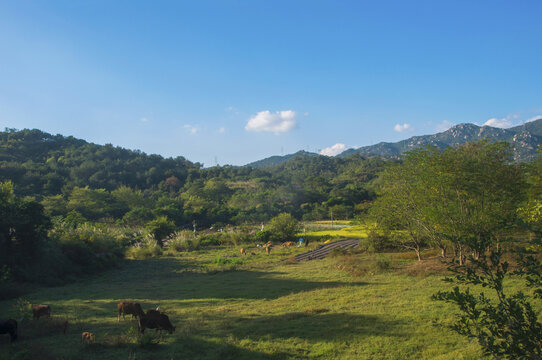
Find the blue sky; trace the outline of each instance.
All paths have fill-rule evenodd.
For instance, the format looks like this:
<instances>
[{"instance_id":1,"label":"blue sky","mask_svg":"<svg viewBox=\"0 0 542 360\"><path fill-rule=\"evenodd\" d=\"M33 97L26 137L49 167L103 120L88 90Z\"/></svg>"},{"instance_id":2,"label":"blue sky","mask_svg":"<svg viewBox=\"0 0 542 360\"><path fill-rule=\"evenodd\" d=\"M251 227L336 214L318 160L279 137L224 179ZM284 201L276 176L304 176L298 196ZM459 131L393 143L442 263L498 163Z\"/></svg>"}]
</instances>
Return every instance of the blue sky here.
<instances>
[{"instance_id":1,"label":"blue sky","mask_svg":"<svg viewBox=\"0 0 542 360\"><path fill-rule=\"evenodd\" d=\"M166 156L182 156L210 167L216 163L240 165L266 157L304 150L333 154L343 149L444 131L452 125L465 122L508 127L542 116L542 24L542 2L538 1L199 1L12 1L0 1L0 128L37 128L56 134L70 135L100 144L106 143Z\"/></svg>"}]
</instances>

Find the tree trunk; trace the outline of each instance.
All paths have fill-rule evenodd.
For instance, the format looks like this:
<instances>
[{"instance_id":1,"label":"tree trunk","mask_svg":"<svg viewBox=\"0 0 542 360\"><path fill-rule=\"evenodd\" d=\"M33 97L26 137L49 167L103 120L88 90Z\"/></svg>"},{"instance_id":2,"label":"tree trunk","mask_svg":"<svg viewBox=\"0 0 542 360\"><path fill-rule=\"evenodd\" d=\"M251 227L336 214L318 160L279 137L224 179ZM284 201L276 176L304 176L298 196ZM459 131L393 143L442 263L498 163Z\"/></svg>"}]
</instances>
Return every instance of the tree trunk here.
<instances>
[{"instance_id":1,"label":"tree trunk","mask_svg":"<svg viewBox=\"0 0 542 360\"><path fill-rule=\"evenodd\" d=\"M440 246L441 252L441 256L442 258L446 258L447 254L447 250L446 246Z\"/></svg>"},{"instance_id":2,"label":"tree trunk","mask_svg":"<svg viewBox=\"0 0 542 360\"><path fill-rule=\"evenodd\" d=\"M463 248L460 244L459 246L459 265L462 266L463 266L465 261L464 260Z\"/></svg>"},{"instance_id":3,"label":"tree trunk","mask_svg":"<svg viewBox=\"0 0 542 360\"><path fill-rule=\"evenodd\" d=\"M421 261L421 252L419 248L416 248L415 251L418 258L418 261Z\"/></svg>"}]
</instances>

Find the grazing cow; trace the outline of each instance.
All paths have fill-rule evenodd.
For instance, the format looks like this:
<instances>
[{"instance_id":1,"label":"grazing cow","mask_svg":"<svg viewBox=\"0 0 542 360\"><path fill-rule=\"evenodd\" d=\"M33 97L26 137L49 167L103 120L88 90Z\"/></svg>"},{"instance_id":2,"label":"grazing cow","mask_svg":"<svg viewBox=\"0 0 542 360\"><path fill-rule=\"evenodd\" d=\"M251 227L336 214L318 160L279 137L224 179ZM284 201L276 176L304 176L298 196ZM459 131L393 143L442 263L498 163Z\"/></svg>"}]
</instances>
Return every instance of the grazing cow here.
<instances>
[{"instance_id":1,"label":"grazing cow","mask_svg":"<svg viewBox=\"0 0 542 360\"><path fill-rule=\"evenodd\" d=\"M246 255L246 252L244 248L242 248L241 247L240 252L242 255Z\"/></svg>"},{"instance_id":2,"label":"grazing cow","mask_svg":"<svg viewBox=\"0 0 542 360\"><path fill-rule=\"evenodd\" d=\"M10 336L11 342L15 341L17 338L17 321L13 319L0 319L0 334L9 334Z\"/></svg>"},{"instance_id":3,"label":"grazing cow","mask_svg":"<svg viewBox=\"0 0 542 360\"><path fill-rule=\"evenodd\" d=\"M89 332L84 332L83 331L81 340L84 344L85 343L95 342L95 337L93 333Z\"/></svg>"},{"instance_id":4,"label":"grazing cow","mask_svg":"<svg viewBox=\"0 0 542 360\"><path fill-rule=\"evenodd\" d=\"M44 316L50 317L51 315L51 309L49 305L48 305L36 304L38 305L33 305L32 309L33 313L33 318L39 320L40 317L46 315Z\"/></svg>"},{"instance_id":5,"label":"grazing cow","mask_svg":"<svg viewBox=\"0 0 542 360\"><path fill-rule=\"evenodd\" d=\"M293 245L293 242L289 241L288 242L284 242L282 245L282 246L287 247L289 247Z\"/></svg>"},{"instance_id":6,"label":"grazing cow","mask_svg":"<svg viewBox=\"0 0 542 360\"><path fill-rule=\"evenodd\" d=\"M167 315L159 313L160 314L155 314L156 310L152 310L151 312L146 315L140 316L138 322L139 330L142 334L146 328L149 328L161 331L162 330L167 330L171 335L175 330L175 326L172 325Z\"/></svg>"},{"instance_id":7,"label":"grazing cow","mask_svg":"<svg viewBox=\"0 0 542 360\"><path fill-rule=\"evenodd\" d=\"M157 316L161 314L159 310L158 311L158 307L157 309L148 309L147 308L146 313L145 315L149 316L149 315L153 316Z\"/></svg>"},{"instance_id":8,"label":"grazing cow","mask_svg":"<svg viewBox=\"0 0 542 360\"><path fill-rule=\"evenodd\" d=\"M136 302L133 302L122 301L117 304L118 311L118 322L120 322L120 315L122 314L124 320L126 314L131 314L133 318L134 316L139 317L144 315L144 313L142 309L140 304Z\"/></svg>"}]
</instances>

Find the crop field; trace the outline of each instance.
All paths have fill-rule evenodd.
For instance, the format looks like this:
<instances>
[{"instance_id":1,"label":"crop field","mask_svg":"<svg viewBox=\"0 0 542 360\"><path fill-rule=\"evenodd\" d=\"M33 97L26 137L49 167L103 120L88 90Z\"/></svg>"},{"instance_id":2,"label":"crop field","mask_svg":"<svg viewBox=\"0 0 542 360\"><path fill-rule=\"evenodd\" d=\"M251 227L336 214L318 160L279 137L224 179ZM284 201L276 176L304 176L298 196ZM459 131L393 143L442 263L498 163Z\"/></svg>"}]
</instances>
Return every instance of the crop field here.
<instances>
[{"instance_id":1,"label":"crop field","mask_svg":"<svg viewBox=\"0 0 542 360\"><path fill-rule=\"evenodd\" d=\"M367 237L369 230L367 225L349 225L350 221L343 221L340 223L336 223L334 220L334 225L339 225L335 228L330 228L318 229L315 231L309 231L299 235L302 236L327 236L341 238L362 238ZM326 222L325 225L330 226L331 222Z\"/></svg>"},{"instance_id":2,"label":"crop field","mask_svg":"<svg viewBox=\"0 0 542 360\"><path fill-rule=\"evenodd\" d=\"M303 249L275 247L271 255L266 255L258 248L247 248L248 256L240 256L238 248L229 247L192 252L182 256L127 261L117 269L89 279L61 287L41 288L25 297L31 303L51 304L54 319L27 320L20 322L20 340L10 345L8 336L0 336L0 358L41 359L323 359L480 359L481 355L477 344L466 340L449 330L455 311L450 305L430 300L430 296L447 285L441 281L442 275L410 275L404 270L416 264L403 254L394 261L392 256L378 255L380 259L388 259L386 267L373 266L353 276L354 272L345 270L371 263L375 255L342 256L298 263L291 261L290 257ZM137 322L128 316L117 323L116 305L119 300L139 301L145 309L158 307L166 312L177 330L172 334L158 334L148 329L144 337L137 334ZM0 302L3 316L21 317L16 300ZM81 331L89 331L95 334L95 343L81 344ZM65 317L70 322L65 335L52 325Z\"/></svg>"}]
</instances>

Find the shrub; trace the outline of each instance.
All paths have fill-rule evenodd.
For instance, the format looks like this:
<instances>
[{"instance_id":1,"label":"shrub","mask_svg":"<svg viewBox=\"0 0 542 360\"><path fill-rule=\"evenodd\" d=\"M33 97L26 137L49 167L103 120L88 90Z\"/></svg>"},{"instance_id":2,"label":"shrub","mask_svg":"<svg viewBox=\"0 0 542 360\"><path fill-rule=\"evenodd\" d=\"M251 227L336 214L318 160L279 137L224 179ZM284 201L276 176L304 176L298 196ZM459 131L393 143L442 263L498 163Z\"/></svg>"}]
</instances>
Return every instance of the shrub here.
<instances>
[{"instance_id":1,"label":"shrub","mask_svg":"<svg viewBox=\"0 0 542 360\"><path fill-rule=\"evenodd\" d=\"M162 216L158 218L149 222L146 227L146 231L154 236L158 245L162 246L163 245L162 241L167 237L174 232L176 227L174 223L165 216Z\"/></svg>"},{"instance_id":2,"label":"shrub","mask_svg":"<svg viewBox=\"0 0 542 360\"><path fill-rule=\"evenodd\" d=\"M140 260L158 256L162 255L162 250L152 235L147 235L142 242L135 244L127 250L126 255L128 258Z\"/></svg>"},{"instance_id":3,"label":"shrub","mask_svg":"<svg viewBox=\"0 0 542 360\"><path fill-rule=\"evenodd\" d=\"M199 241L199 245L202 247L209 246L215 246L220 245L220 241L221 233L212 233L210 234L203 234L198 237Z\"/></svg>"},{"instance_id":4,"label":"shrub","mask_svg":"<svg viewBox=\"0 0 542 360\"><path fill-rule=\"evenodd\" d=\"M394 247L393 243L389 237L385 234L381 234L375 231L370 231L367 237L362 239L360 242L359 247L364 250L370 252L379 252L390 249Z\"/></svg>"},{"instance_id":5,"label":"shrub","mask_svg":"<svg viewBox=\"0 0 542 360\"><path fill-rule=\"evenodd\" d=\"M168 247L168 249L176 252L181 252L197 250L200 248L201 237L194 236L193 232L187 230L183 230L185 231L176 232L166 239L164 245Z\"/></svg>"},{"instance_id":6,"label":"shrub","mask_svg":"<svg viewBox=\"0 0 542 360\"><path fill-rule=\"evenodd\" d=\"M295 238L300 229L300 222L291 215L287 213L281 213L275 217L269 222L268 229L275 238L276 240L285 241L296 239Z\"/></svg>"},{"instance_id":7,"label":"shrub","mask_svg":"<svg viewBox=\"0 0 542 360\"><path fill-rule=\"evenodd\" d=\"M76 274L87 273L89 269L98 270L103 270L115 266L124 256L124 249L127 244L131 242L135 234L132 233L125 228L115 227L111 225L95 224L86 223L75 226L75 227L68 223L64 222L56 225L49 235L57 245L60 252L53 248L49 249L48 259L52 259L59 264L50 264L58 270L65 273L71 272ZM61 257L65 257L64 263Z\"/></svg>"},{"instance_id":8,"label":"shrub","mask_svg":"<svg viewBox=\"0 0 542 360\"><path fill-rule=\"evenodd\" d=\"M266 243L271 240L272 236L272 233L268 230L261 230L263 231L258 231L254 236L254 241L258 243L262 244Z\"/></svg>"}]
</instances>

